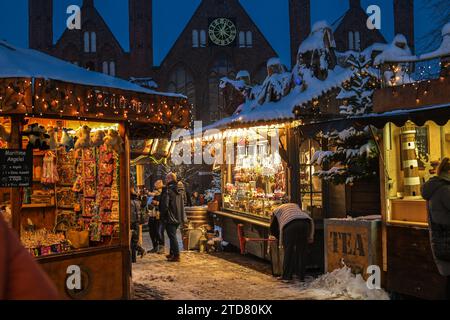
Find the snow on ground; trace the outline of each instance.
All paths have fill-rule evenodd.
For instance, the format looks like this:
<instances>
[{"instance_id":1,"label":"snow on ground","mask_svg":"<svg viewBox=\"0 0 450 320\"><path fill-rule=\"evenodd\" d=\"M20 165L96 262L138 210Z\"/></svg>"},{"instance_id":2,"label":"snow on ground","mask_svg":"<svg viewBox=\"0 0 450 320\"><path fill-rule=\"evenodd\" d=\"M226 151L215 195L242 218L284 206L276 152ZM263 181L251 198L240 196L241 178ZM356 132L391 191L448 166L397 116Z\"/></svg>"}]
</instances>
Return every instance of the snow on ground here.
<instances>
[{"instance_id":1,"label":"snow on ground","mask_svg":"<svg viewBox=\"0 0 450 320\"><path fill-rule=\"evenodd\" d=\"M226 252L211 254L203 254L196 252L183 252L181 264L167 262L164 255L149 254L142 259L138 258L138 262L133 265L133 280L136 300L294 300L339 300L362 299L384 299L388 297L379 292L372 292L364 288L362 280L350 274L345 270L329 274L315 280L311 277L307 277L306 283L295 282L288 284L279 281L271 275L271 266L266 263L254 258Z\"/></svg>"}]
</instances>

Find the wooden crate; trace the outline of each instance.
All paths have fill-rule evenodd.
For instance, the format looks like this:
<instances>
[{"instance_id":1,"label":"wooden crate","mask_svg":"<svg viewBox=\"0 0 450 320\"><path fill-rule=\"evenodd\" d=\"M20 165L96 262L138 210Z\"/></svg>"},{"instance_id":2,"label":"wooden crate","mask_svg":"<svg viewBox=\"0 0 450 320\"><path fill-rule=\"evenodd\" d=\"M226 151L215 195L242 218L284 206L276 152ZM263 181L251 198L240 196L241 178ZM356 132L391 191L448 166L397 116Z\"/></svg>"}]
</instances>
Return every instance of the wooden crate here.
<instances>
[{"instance_id":1,"label":"wooden crate","mask_svg":"<svg viewBox=\"0 0 450 320\"><path fill-rule=\"evenodd\" d=\"M372 265L378 265L382 270L381 229L381 220L376 221L332 219L326 219L324 227L325 245L325 271L329 272L342 267L342 261L356 273L361 273L366 279L366 272L368 267Z\"/></svg>"}]
</instances>

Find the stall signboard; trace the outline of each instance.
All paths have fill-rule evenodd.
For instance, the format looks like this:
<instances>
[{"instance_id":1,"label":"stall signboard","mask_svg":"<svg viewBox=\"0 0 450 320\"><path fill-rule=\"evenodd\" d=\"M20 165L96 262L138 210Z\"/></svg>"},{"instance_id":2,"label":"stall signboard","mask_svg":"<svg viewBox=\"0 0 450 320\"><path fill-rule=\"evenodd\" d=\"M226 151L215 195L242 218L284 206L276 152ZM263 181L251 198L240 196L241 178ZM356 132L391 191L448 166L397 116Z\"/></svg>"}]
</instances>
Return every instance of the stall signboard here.
<instances>
[{"instance_id":1,"label":"stall signboard","mask_svg":"<svg viewBox=\"0 0 450 320\"><path fill-rule=\"evenodd\" d=\"M0 187L5 188L12 188L31 187L32 182L33 164L33 155L31 150L22 150L0 149Z\"/></svg>"},{"instance_id":2,"label":"stall signboard","mask_svg":"<svg viewBox=\"0 0 450 320\"><path fill-rule=\"evenodd\" d=\"M348 220L344 219L329 219L325 221L325 251L326 255L325 262L325 268L328 273L338 269L342 268L344 264L352 269L355 274L360 273L364 278L368 267L374 265L381 267L381 220L369 221Z\"/></svg>"}]
</instances>

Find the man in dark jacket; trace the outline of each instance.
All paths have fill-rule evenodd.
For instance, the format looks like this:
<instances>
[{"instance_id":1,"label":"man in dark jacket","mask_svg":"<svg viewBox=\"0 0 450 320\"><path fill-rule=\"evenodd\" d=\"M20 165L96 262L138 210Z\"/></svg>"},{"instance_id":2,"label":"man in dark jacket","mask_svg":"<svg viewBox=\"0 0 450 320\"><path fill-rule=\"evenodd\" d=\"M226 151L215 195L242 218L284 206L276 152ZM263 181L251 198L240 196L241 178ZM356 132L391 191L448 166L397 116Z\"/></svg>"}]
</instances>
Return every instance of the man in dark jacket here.
<instances>
[{"instance_id":1,"label":"man in dark jacket","mask_svg":"<svg viewBox=\"0 0 450 320\"><path fill-rule=\"evenodd\" d=\"M169 173L166 177L166 185L161 194L159 208L161 214L161 218L165 225L167 234L170 242L170 253L167 257L168 261L173 262L180 262L180 251L177 238L177 231L181 224L185 224L187 220L184 208L185 196L184 184L177 182L177 176L173 173Z\"/></svg>"},{"instance_id":2,"label":"man in dark jacket","mask_svg":"<svg viewBox=\"0 0 450 320\"><path fill-rule=\"evenodd\" d=\"M437 177L430 179L424 186L422 192L423 198L428 201L429 217L430 233L431 245L435 261L438 269L441 275L447 277L447 299L450 300L450 162L448 158L444 158L440 164Z\"/></svg>"}]
</instances>

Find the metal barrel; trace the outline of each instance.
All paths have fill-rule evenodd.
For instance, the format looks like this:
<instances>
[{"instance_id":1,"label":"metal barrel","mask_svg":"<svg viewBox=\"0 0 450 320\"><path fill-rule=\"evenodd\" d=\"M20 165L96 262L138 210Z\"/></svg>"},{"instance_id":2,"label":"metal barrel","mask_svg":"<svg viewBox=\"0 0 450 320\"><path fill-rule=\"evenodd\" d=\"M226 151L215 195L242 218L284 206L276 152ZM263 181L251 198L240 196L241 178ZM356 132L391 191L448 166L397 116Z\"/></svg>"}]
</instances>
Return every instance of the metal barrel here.
<instances>
[{"instance_id":1,"label":"metal barrel","mask_svg":"<svg viewBox=\"0 0 450 320\"><path fill-rule=\"evenodd\" d=\"M195 228L199 227L203 225L208 224L208 214L207 207L185 207L185 209L186 215L188 220L192 225Z\"/></svg>"}]
</instances>

